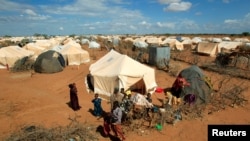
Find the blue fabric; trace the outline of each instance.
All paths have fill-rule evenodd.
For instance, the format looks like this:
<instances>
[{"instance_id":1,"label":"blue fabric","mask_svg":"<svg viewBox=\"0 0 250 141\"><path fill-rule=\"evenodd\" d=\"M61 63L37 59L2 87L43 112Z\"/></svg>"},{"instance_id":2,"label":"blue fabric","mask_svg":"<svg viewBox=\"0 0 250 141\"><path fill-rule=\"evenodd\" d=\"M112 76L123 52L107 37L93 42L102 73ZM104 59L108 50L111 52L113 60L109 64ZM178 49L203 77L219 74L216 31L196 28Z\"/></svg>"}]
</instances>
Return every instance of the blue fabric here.
<instances>
[{"instance_id":1,"label":"blue fabric","mask_svg":"<svg viewBox=\"0 0 250 141\"><path fill-rule=\"evenodd\" d=\"M92 100L92 102L94 105L94 115L97 116L101 116L103 111L101 104L102 99L98 98L96 98Z\"/></svg>"}]
</instances>

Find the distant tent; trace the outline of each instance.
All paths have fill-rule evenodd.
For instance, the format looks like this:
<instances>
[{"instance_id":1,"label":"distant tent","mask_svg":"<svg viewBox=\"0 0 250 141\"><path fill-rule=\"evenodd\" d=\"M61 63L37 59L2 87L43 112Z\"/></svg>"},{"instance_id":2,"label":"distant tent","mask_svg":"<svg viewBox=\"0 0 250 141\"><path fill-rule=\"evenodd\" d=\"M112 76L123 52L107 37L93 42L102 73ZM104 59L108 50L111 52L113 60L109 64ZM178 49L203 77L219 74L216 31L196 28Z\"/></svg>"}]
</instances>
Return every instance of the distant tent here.
<instances>
[{"instance_id":1,"label":"distant tent","mask_svg":"<svg viewBox=\"0 0 250 141\"><path fill-rule=\"evenodd\" d=\"M198 37L195 37L191 39L192 41L192 43L197 44L200 42L202 42L202 38Z\"/></svg>"},{"instance_id":2,"label":"distant tent","mask_svg":"<svg viewBox=\"0 0 250 141\"><path fill-rule=\"evenodd\" d=\"M44 73L54 73L63 71L63 70L65 66L65 61L62 55L58 52L51 50L47 50L49 51L44 52L38 56L34 64L34 68L35 72Z\"/></svg>"},{"instance_id":3,"label":"distant tent","mask_svg":"<svg viewBox=\"0 0 250 141\"><path fill-rule=\"evenodd\" d=\"M199 67L195 65L194 65L182 70L179 74L172 86L172 88L171 90L173 94L185 99L186 99L186 96L194 96L195 100L194 98L192 102L198 104L205 103L209 102L211 93L212 91L212 86L208 78L207 78ZM184 87L182 87L182 84L184 84Z\"/></svg>"},{"instance_id":4,"label":"distant tent","mask_svg":"<svg viewBox=\"0 0 250 141\"><path fill-rule=\"evenodd\" d=\"M173 50L184 50L184 48L183 43L182 43L176 39L174 38L167 38L163 41L162 41L161 45L164 46L168 46Z\"/></svg>"},{"instance_id":5,"label":"distant tent","mask_svg":"<svg viewBox=\"0 0 250 141\"><path fill-rule=\"evenodd\" d=\"M218 52L218 43L204 42L199 42L198 46L197 47L197 52L200 54L208 55L212 57L216 57L216 56Z\"/></svg>"},{"instance_id":6,"label":"distant tent","mask_svg":"<svg viewBox=\"0 0 250 141\"><path fill-rule=\"evenodd\" d=\"M161 38L155 37L147 37L146 39L146 43L148 43L150 45L154 45L159 46L161 44L162 40Z\"/></svg>"},{"instance_id":7,"label":"distant tent","mask_svg":"<svg viewBox=\"0 0 250 141\"><path fill-rule=\"evenodd\" d=\"M228 41L222 41L224 42L220 42L218 45L218 51L219 53L223 51L222 50L226 51L225 50L229 51L229 52L234 50L238 47L244 44L242 42Z\"/></svg>"},{"instance_id":8,"label":"distant tent","mask_svg":"<svg viewBox=\"0 0 250 141\"><path fill-rule=\"evenodd\" d=\"M87 39L82 39L81 42L81 44L88 44L90 41Z\"/></svg>"},{"instance_id":9,"label":"distant tent","mask_svg":"<svg viewBox=\"0 0 250 141\"><path fill-rule=\"evenodd\" d=\"M221 38L213 38L212 37L211 42L215 43L219 43L223 41L222 40Z\"/></svg>"},{"instance_id":10,"label":"distant tent","mask_svg":"<svg viewBox=\"0 0 250 141\"><path fill-rule=\"evenodd\" d=\"M81 48L82 47L75 46L72 44L68 45L64 45L64 46L60 52L63 56L66 63L66 65L80 65L80 64L89 62L90 60L89 52Z\"/></svg>"},{"instance_id":11,"label":"distant tent","mask_svg":"<svg viewBox=\"0 0 250 141\"><path fill-rule=\"evenodd\" d=\"M18 46L7 46L9 47L4 47L0 48L0 68L6 68L7 63L9 68L13 67L16 61L23 58L24 57L29 57L35 54L33 53L35 52L27 50L22 48Z\"/></svg>"},{"instance_id":12,"label":"distant tent","mask_svg":"<svg viewBox=\"0 0 250 141\"><path fill-rule=\"evenodd\" d=\"M177 36L176 39L180 42L182 42L183 41L182 36Z\"/></svg>"},{"instance_id":13,"label":"distant tent","mask_svg":"<svg viewBox=\"0 0 250 141\"><path fill-rule=\"evenodd\" d=\"M168 65L169 64L170 56L170 47L149 47L148 50L149 55L149 59L148 61L149 65L153 65L158 67L159 68L165 68L167 64Z\"/></svg>"},{"instance_id":14,"label":"distant tent","mask_svg":"<svg viewBox=\"0 0 250 141\"><path fill-rule=\"evenodd\" d=\"M231 38L229 37L224 37L223 36L222 41L231 41Z\"/></svg>"},{"instance_id":15,"label":"distant tent","mask_svg":"<svg viewBox=\"0 0 250 141\"><path fill-rule=\"evenodd\" d=\"M110 42L114 45L112 46L118 46L121 39L119 37L115 36L116 37L112 37L108 39L108 42Z\"/></svg>"},{"instance_id":16,"label":"distant tent","mask_svg":"<svg viewBox=\"0 0 250 141\"><path fill-rule=\"evenodd\" d=\"M89 48L100 48L100 44L94 41L90 41L89 44Z\"/></svg>"},{"instance_id":17,"label":"distant tent","mask_svg":"<svg viewBox=\"0 0 250 141\"><path fill-rule=\"evenodd\" d=\"M43 48L47 50L51 48L52 46L53 48L53 45L50 40L35 40L35 45Z\"/></svg>"},{"instance_id":18,"label":"distant tent","mask_svg":"<svg viewBox=\"0 0 250 141\"><path fill-rule=\"evenodd\" d=\"M242 42L247 43L245 42L250 42L248 38L235 38L234 41L238 42Z\"/></svg>"},{"instance_id":19,"label":"distant tent","mask_svg":"<svg viewBox=\"0 0 250 141\"><path fill-rule=\"evenodd\" d=\"M134 41L133 44L135 47L140 48L147 48L148 46L148 44L144 41L143 41L137 40L139 41Z\"/></svg>"},{"instance_id":20,"label":"distant tent","mask_svg":"<svg viewBox=\"0 0 250 141\"><path fill-rule=\"evenodd\" d=\"M34 58L35 58L40 54L45 51L46 51L48 50L44 48L37 45L38 44L33 43L29 43L24 46L23 47L24 49L29 50L34 52Z\"/></svg>"}]
</instances>

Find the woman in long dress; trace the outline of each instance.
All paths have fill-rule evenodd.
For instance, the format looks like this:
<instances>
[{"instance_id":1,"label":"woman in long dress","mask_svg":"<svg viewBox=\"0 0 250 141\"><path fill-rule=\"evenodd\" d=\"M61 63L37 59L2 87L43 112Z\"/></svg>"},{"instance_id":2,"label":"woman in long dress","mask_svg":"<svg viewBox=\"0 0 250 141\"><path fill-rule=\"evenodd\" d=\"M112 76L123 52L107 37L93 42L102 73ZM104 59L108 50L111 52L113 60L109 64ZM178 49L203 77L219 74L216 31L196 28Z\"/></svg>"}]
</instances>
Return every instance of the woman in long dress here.
<instances>
[{"instance_id":1,"label":"woman in long dress","mask_svg":"<svg viewBox=\"0 0 250 141\"><path fill-rule=\"evenodd\" d=\"M71 108L75 111L79 110L81 107L79 104L77 91L76 84L74 83L70 84L69 83L70 93L70 104Z\"/></svg>"}]
</instances>

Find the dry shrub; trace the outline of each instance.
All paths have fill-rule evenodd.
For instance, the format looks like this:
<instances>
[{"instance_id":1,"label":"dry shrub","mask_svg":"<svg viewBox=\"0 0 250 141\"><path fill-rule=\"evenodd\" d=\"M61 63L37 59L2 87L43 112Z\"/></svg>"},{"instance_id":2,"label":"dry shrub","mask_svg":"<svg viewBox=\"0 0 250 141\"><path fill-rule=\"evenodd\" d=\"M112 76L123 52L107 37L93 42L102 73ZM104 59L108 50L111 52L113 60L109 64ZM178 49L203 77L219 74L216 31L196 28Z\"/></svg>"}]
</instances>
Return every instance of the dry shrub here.
<instances>
[{"instance_id":1,"label":"dry shrub","mask_svg":"<svg viewBox=\"0 0 250 141\"><path fill-rule=\"evenodd\" d=\"M59 126L51 128L45 128L44 126L40 125L25 125L21 127L18 131L13 132L10 136L5 139L7 141L64 141L72 139L75 141L97 141L99 140L96 133L96 127L92 125L90 125L86 123L81 123L77 121L75 116L75 118L71 119L70 117L71 122L70 124L64 127L63 126Z\"/></svg>"},{"instance_id":2,"label":"dry shrub","mask_svg":"<svg viewBox=\"0 0 250 141\"><path fill-rule=\"evenodd\" d=\"M240 82L242 83L235 84L231 84L230 82L232 78L230 76L226 76L219 80L218 85L218 90L214 91L213 96L212 94L211 100L208 111L210 114L224 109L227 107L244 106L248 101L243 94L243 92L249 88L249 86L244 86L244 81Z\"/></svg>"}]
</instances>

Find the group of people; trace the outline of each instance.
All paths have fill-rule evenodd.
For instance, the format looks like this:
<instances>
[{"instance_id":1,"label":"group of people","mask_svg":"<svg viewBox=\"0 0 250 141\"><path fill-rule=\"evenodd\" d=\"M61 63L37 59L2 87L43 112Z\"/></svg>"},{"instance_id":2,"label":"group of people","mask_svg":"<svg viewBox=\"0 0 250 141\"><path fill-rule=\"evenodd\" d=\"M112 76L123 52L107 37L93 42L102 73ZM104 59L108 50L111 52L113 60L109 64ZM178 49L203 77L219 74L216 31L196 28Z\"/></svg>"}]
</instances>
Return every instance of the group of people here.
<instances>
[{"instance_id":1,"label":"group of people","mask_svg":"<svg viewBox=\"0 0 250 141\"><path fill-rule=\"evenodd\" d=\"M110 97L111 109L111 111L107 113L104 117L104 132L106 135L110 135L110 132L111 130L116 134L114 135L118 137L123 141L125 140L125 136L122 129L122 122L124 115L126 115L129 111L132 105L132 101L130 99L131 95L131 91L127 91L125 92L123 87L119 92L119 88L115 88L113 93Z\"/></svg>"},{"instance_id":2,"label":"group of people","mask_svg":"<svg viewBox=\"0 0 250 141\"><path fill-rule=\"evenodd\" d=\"M107 136L112 134L109 133L113 130L113 133L123 141L125 140L125 136L122 129L122 122L125 115L132 109L133 103L131 99L132 94L130 90L124 92L124 88L121 88L119 92L119 88L115 88L113 93L110 97L110 103L111 107L109 112L105 112L102 107L102 99L100 98L98 93L95 94L93 99L91 101L93 104L93 115L97 117L103 117L104 121L103 128L104 126L104 132ZM70 104L71 108L75 111L79 110L82 107L79 105L78 98L77 89L75 83L71 83L70 85L69 83L70 93ZM152 100L150 96L148 96L148 101L152 102Z\"/></svg>"},{"instance_id":3,"label":"group of people","mask_svg":"<svg viewBox=\"0 0 250 141\"><path fill-rule=\"evenodd\" d=\"M115 88L113 93L110 97L110 103L111 107L109 108L112 109L108 112L104 112L102 107L101 104L102 99L99 96L99 94L95 94L94 99L92 99L93 106L94 108L93 112L94 116L100 117L98 116L103 116L104 122L103 124L104 130L105 135L107 136L111 135L110 132L112 131L115 135L116 137L121 138L119 139L123 141L125 140L125 136L122 129L122 125L123 117L128 113L131 108L132 104L133 104L131 100L130 101L131 95L131 91L124 91L124 88L122 88L121 87L120 92L118 88Z\"/></svg>"}]
</instances>

